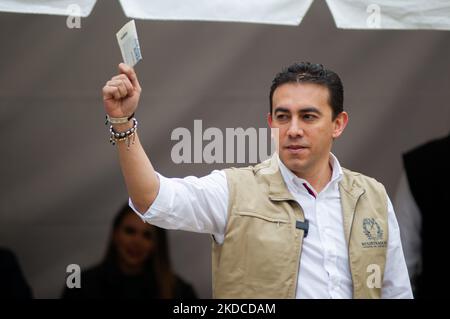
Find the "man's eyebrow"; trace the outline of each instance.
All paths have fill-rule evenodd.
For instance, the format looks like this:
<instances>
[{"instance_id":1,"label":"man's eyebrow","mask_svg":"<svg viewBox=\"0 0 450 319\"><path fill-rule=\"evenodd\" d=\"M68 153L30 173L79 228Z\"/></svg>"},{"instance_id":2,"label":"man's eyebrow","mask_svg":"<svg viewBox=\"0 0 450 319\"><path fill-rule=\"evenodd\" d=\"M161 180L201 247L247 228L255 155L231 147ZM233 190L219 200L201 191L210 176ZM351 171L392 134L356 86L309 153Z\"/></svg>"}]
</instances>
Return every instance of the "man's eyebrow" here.
<instances>
[{"instance_id":1,"label":"man's eyebrow","mask_svg":"<svg viewBox=\"0 0 450 319\"><path fill-rule=\"evenodd\" d=\"M319 115L322 115L322 112L317 108L313 106L309 106L298 110L298 113L315 113ZM283 107L276 107L274 111L274 114L280 112L288 113L292 112L287 108Z\"/></svg>"},{"instance_id":2,"label":"man's eyebrow","mask_svg":"<svg viewBox=\"0 0 450 319\"><path fill-rule=\"evenodd\" d=\"M299 110L299 113L315 113L319 115L322 115L322 113L318 108L311 106L304 108Z\"/></svg>"},{"instance_id":3,"label":"man's eyebrow","mask_svg":"<svg viewBox=\"0 0 450 319\"><path fill-rule=\"evenodd\" d=\"M276 107L274 111L274 113L281 112L290 113L289 109L282 107Z\"/></svg>"}]
</instances>

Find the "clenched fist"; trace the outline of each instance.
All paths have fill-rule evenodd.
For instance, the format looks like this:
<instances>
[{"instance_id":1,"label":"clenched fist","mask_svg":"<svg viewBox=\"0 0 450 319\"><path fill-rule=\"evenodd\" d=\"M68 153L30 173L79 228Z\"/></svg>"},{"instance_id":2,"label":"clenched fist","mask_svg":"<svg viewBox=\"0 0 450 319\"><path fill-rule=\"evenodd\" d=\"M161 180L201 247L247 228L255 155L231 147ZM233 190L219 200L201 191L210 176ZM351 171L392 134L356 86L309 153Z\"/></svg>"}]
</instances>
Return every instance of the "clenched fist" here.
<instances>
[{"instance_id":1,"label":"clenched fist","mask_svg":"<svg viewBox=\"0 0 450 319\"><path fill-rule=\"evenodd\" d=\"M119 63L119 74L111 78L102 89L103 99L105 110L108 115L113 118L122 117L127 117L134 113L137 108L141 92L141 88L136 74L133 68L130 67L123 63Z\"/></svg>"}]
</instances>

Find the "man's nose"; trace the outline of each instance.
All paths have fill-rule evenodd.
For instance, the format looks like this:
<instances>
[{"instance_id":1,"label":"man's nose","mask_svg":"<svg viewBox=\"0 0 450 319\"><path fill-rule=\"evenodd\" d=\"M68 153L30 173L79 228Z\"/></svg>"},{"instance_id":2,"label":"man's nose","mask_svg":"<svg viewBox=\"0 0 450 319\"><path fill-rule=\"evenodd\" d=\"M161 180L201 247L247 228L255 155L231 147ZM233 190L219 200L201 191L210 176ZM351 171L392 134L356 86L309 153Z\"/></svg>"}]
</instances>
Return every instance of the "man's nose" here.
<instances>
[{"instance_id":1,"label":"man's nose","mask_svg":"<svg viewBox=\"0 0 450 319\"><path fill-rule=\"evenodd\" d=\"M288 129L287 133L290 138L302 137L304 133L303 128L302 128L300 123L299 123L298 119L293 118L290 123L289 129Z\"/></svg>"}]
</instances>

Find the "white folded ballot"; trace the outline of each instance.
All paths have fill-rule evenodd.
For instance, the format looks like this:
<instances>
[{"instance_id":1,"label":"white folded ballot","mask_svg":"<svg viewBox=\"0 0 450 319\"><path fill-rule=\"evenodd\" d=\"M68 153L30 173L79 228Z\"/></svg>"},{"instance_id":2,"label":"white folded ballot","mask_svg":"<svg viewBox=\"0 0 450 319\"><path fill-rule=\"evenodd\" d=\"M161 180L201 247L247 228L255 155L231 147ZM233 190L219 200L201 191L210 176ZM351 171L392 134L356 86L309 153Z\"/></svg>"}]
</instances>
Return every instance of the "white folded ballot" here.
<instances>
[{"instance_id":1,"label":"white folded ballot","mask_svg":"<svg viewBox=\"0 0 450 319\"><path fill-rule=\"evenodd\" d=\"M124 63L132 67L138 62L142 59L142 57L138 39L136 28L134 19L127 23L118 31L116 35L121 52L123 59Z\"/></svg>"}]
</instances>

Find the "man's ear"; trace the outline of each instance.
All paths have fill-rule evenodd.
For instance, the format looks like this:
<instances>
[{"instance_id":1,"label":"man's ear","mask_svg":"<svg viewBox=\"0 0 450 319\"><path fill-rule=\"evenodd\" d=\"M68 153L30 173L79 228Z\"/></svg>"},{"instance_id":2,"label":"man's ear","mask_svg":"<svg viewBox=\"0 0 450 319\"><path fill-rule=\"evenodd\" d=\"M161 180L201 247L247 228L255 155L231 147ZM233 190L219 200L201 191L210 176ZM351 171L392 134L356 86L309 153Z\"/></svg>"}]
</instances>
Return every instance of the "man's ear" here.
<instances>
[{"instance_id":1,"label":"man's ear","mask_svg":"<svg viewBox=\"0 0 450 319\"><path fill-rule=\"evenodd\" d=\"M272 128L272 124L273 118L272 120L272 115L271 113L267 113L267 121L270 128Z\"/></svg>"},{"instance_id":2,"label":"man's ear","mask_svg":"<svg viewBox=\"0 0 450 319\"><path fill-rule=\"evenodd\" d=\"M343 111L334 119L333 124L334 125L332 137L334 138L338 138L343 132L345 128L347 125L349 119L348 114L347 112Z\"/></svg>"}]
</instances>

